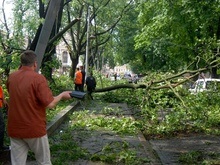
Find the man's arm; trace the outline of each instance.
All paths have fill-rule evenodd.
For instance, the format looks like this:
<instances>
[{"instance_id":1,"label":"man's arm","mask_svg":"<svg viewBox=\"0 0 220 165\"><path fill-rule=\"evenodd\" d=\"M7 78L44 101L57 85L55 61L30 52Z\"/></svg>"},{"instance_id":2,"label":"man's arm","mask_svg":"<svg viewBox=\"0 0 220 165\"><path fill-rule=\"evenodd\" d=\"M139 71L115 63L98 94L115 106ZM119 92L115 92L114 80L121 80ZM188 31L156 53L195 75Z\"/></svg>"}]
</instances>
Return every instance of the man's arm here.
<instances>
[{"instance_id":1,"label":"man's arm","mask_svg":"<svg viewBox=\"0 0 220 165\"><path fill-rule=\"evenodd\" d=\"M47 106L47 108L51 108L50 109L55 107L58 103L60 100L67 100L72 98L70 95L70 93L73 91L65 91L61 93L57 96L55 96L53 101Z\"/></svg>"}]
</instances>

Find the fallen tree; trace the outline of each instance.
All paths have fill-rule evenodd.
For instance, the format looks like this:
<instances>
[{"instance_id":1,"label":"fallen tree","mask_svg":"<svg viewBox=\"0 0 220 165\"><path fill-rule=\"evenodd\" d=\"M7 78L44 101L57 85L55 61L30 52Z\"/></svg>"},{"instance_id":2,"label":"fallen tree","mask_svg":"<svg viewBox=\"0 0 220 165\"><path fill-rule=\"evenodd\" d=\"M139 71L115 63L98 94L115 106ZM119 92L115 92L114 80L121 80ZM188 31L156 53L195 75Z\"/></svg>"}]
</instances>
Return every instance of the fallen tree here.
<instances>
[{"instance_id":1,"label":"fallen tree","mask_svg":"<svg viewBox=\"0 0 220 165\"><path fill-rule=\"evenodd\" d=\"M153 79L145 83L133 84L121 84L115 85L108 87L102 88L98 88L93 92L103 92L110 91L123 88L128 88L135 89L142 88L148 90L156 90L168 88L174 88L180 85L189 81L192 81L193 78L197 77L203 72L210 71L214 68L218 68L220 64L219 60L220 60L219 58L215 58L219 55L217 53L215 57L206 67L200 68L196 70L185 70L179 73L172 75L166 77L160 80L153 80ZM194 63L198 64L200 59L198 58L196 62ZM185 75L190 75L188 76L183 76Z\"/></svg>"},{"instance_id":2,"label":"fallen tree","mask_svg":"<svg viewBox=\"0 0 220 165\"><path fill-rule=\"evenodd\" d=\"M150 80L150 81L146 83L132 84L121 84L115 85L108 87L102 88L98 88L93 92L103 92L110 91L123 88L128 88L135 89L142 88L148 90L155 90L169 88L174 88L188 81L189 81L193 80L191 79L197 76L202 72L207 70L207 68L203 68L201 69L193 71L187 70L186 70L182 72L160 80ZM182 76L186 74L190 74L192 76L184 77ZM172 81L176 78L181 78L181 80L177 81Z\"/></svg>"}]
</instances>

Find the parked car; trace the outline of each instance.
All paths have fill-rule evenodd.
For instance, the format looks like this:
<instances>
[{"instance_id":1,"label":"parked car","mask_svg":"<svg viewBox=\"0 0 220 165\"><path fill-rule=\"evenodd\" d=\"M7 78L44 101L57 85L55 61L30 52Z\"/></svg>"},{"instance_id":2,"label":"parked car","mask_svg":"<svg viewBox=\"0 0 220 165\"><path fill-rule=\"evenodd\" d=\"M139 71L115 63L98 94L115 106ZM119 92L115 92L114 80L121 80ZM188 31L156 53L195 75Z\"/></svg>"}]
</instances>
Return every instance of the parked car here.
<instances>
[{"instance_id":1,"label":"parked car","mask_svg":"<svg viewBox=\"0 0 220 165\"><path fill-rule=\"evenodd\" d=\"M137 84L138 80L139 80L138 75L133 75L133 76L130 74L125 74L123 77L123 79L126 79L129 83L133 83Z\"/></svg>"},{"instance_id":2,"label":"parked car","mask_svg":"<svg viewBox=\"0 0 220 165\"><path fill-rule=\"evenodd\" d=\"M123 79L125 79L130 83L132 83L132 79L131 74L125 74L123 77Z\"/></svg>"},{"instance_id":3,"label":"parked car","mask_svg":"<svg viewBox=\"0 0 220 165\"><path fill-rule=\"evenodd\" d=\"M137 84L137 83L139 80L139 78L137 74L135 75L134 75L132 79L133 83Z\"/></svg>"},{"instance_id":4,"label":"parked car","mask_svg":"<svg viewBox=\"0 0 220 165\"><path fill-rule=\"evenodd\" d=\"M220 89L220 79L208 78L204 79L198 79L189 90L190 92L195 94L196 93L205 91L213 89L215 90Z\"/></svg>"}]
</instances>

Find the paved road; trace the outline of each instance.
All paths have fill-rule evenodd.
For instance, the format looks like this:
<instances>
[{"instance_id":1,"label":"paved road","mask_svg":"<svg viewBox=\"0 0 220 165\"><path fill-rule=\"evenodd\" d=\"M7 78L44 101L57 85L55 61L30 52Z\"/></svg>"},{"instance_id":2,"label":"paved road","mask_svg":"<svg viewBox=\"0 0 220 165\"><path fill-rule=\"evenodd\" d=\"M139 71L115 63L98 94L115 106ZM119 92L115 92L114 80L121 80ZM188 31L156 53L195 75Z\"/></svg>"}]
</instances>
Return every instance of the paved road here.
<instances>
[{"instance_id":1,"label":"paved road","mask_svg":"<svg viewBox=\"0 0 220 165\"><path fill-rule=\"evenodd\" d=\"M150 143L155 151L156 151L163 165L179 165L181 164L179 160L181 154L188 153L199 152L203 154L205 159L209 160L213 159L206 155L218 155L218 158L211 164L220 165L220 137L218 136L207 135L191 134L193 135L178 137L168 139L156 140L150 140Z\"/></svg>"}]
</instances>

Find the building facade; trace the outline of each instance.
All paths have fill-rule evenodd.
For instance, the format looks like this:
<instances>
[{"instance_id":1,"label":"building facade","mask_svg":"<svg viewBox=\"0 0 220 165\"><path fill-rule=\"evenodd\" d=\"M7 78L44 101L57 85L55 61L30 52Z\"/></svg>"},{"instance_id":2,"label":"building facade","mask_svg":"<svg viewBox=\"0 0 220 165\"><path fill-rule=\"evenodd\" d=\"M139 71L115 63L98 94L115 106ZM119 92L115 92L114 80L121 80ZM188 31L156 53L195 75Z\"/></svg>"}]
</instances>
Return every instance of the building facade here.
<instances>
[{"instance_id":1,"label":"building facade","mask_svg":"<svg viewBox=\"0 0 220 165\"><path fill-rule=\"evenodd\" d=\"M65 45L64 46L64 42L59 42L61 43L57 45L56 48L56 55L57 59L61 62L61 67L59 68L59 72L60 74L64 74L68 73L70 68L71 68L72 62L70 58L70 56Z\"/></svg>"}]
</instances>

